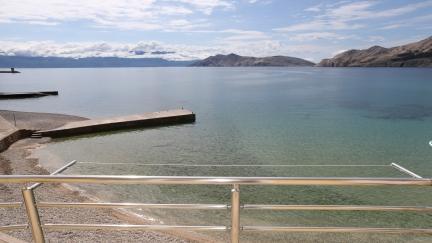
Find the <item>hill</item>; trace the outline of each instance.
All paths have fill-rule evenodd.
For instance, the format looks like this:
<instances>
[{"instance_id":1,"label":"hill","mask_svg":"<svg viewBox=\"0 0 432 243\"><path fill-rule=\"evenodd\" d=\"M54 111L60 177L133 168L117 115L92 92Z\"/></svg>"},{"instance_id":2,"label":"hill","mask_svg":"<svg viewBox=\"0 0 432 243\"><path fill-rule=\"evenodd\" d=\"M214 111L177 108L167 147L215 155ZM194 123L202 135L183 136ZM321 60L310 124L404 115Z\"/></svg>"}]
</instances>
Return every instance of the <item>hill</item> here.
<instances>
[{"instance_id":1,"label":"hill","mask_svg":"<svg viewBox=\"0 0 432 243\"><path fill-rule=\"evenodd\" d=\"M324 67L432 67L432 37L414 43L390 48L386 48L379 46L375 46L362 50L351 50L341 53L330 59L324 59L317 65Z\"/></svg>"},{"instance_id":2,"label":"hill","mask_svg":"<svg viewBox=\"0 0 432 243\"><path fill-rule=\"evenodd\" d=\"M235 54L224 55L218 54L220 55L211 56L203 60L197 61L190 66L222 67L228 67L251 66L314 66L315 64L309 61L302 59L293 57L283 56L257 57L240 56Z\"/></svg>"}]
</instances>

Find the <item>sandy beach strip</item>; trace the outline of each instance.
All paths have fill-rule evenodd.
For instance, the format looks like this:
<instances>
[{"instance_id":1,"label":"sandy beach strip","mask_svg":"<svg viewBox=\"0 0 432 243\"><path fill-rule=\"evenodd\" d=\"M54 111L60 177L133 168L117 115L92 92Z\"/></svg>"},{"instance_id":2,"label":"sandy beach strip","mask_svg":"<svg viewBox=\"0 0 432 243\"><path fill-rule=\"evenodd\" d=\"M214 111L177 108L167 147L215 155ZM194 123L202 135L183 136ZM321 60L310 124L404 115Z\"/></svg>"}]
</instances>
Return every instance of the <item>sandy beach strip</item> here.
<instances>
[{"instance_id":1,"label":"sandy beach strip","mask_svg":"<svg viewBox=\"0 0 432 243\"><path fill-rule=\"evenodd\" d=\"M184 232L126 231L109 231L98 230L94 231L45 231L46 239L50 242L215 242L209 238L193 232ZM133 216L120 210L95 208L91 209L45 208L40 210L41 222L58 223L80 223L115 224L152 224L144 219ZM28 138L16 142L0 155L0 175L15 174L49 174L49 172L40 166L37 158L29 158L31 151L45 143L49 142L49 138L39 139L32 139ZM30 130L49 129L61 126L70 121L77 121L87 119L82 117L54 114L26 112L0 111L0 115L10 122L16 122L17 128ZM46 184L36 189L36 199L40 201L65 202L94 202L89 198L84 196L78 191L74 191L61 185ZM0 218L1 225L18 224L26 224L27 220L24 207L14 209L0 209ZM22 202L21 185L0 184L0 202ZM19 231L11 231L6 233L16 238L31 242L30 230L23 230Z\"/></svg>"}]
</instances>

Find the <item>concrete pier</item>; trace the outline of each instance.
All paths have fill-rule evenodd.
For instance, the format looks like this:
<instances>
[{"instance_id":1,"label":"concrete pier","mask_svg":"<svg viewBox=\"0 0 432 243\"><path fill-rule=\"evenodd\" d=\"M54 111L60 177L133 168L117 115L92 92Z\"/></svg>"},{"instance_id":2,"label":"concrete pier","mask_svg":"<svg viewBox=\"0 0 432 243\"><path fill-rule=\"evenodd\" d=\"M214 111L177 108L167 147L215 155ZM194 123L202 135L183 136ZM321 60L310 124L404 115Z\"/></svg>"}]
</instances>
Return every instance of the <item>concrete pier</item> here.
<instances>
[{"instance_id":1,"label":"concrete pier","mask_svg":"<svg viewBox=\"0 0 432 243\"><path fill-rule=\"evenodd\" d=\"M14 99L33 98L48 96L53 95L58 95L58 91L41 91L37 92L0 92L0 99Z\"/></svg>"},{"instance_id":2,"label":"concrete pier","mask_svg":"<svg viewBox=\"0 0 432 243\"><path fill-rule=\"evenodd\" d=\"M20 72L15 70L15 68L10 68L10 70L6 71L0 70L0 73L20 73Z\"/></svg>"},{"instance_id":3,"label":"concrete pier","mask_svg":"<svg viewBox=\"0 0 432 243\"><path fill-rule=\"evenodd\" d=\"M63 137L79 135L100 132L118 130L122 129L150 127L159 126L189 123L195 122L195 114L189 110L181 109L171 110L133 115L102 119L94 119L67 123L65 125L55 129L42 131L37 131L38 135L49 137Z\"/></svg>"}]
</instances>

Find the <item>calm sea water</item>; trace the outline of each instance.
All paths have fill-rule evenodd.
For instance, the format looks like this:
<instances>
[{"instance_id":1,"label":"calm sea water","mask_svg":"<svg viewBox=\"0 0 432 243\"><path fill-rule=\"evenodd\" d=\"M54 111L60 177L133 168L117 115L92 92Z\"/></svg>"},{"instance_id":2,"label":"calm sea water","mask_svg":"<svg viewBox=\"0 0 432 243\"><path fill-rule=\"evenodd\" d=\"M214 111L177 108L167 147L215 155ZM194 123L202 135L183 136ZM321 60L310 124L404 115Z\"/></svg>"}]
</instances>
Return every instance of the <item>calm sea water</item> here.
<instances>
[{"instance_id":1,"label":"calm sea water","mask_svg":"<svg viewBox=\"0 0 432 243\"><path fill-rule=\"evenodd\" d=\"M0 109L73 114L93 118L139 113L184 107L197 113L197 123L186 125L108 133L55 140L39 152L41 163L54 167L73 159L110 164L78 164L66 172L72 174L125 174L148 175L241 176L364 176L406 177L386 164L396 162L424 176L432 176L432 147L428 145L432 137L432 69L353 68L117 68L101 69L23 69L21 75L0 75L0 91L15 91L59 90L60 96L35 99L0 101ZM413 187L406 188L334 187L265 187L247 186L242 188L242 203L305 204L426 205L430 205L432 195L429 189ZM338 226L431 227L432 214L421 213L289 212L245 211L242 220L244 225ZM85 189L105 201L161 202L166 203L228 203L230 194L229 187L217 186L206 187L160 186L85 187ZM284 241L289 239L341 241L431 241L425 236L408 237L365 235L273 234L257 237L249 232L244 236L247 241ZM143 210L136 212L167 223L190 224L228 224L226 211L186 212L171 210L153 210L149 212ZM372 165L362 167L215 167L148 166L144 164L179 164L183 164L302 165Z\"/></svg>"}]
</instances>

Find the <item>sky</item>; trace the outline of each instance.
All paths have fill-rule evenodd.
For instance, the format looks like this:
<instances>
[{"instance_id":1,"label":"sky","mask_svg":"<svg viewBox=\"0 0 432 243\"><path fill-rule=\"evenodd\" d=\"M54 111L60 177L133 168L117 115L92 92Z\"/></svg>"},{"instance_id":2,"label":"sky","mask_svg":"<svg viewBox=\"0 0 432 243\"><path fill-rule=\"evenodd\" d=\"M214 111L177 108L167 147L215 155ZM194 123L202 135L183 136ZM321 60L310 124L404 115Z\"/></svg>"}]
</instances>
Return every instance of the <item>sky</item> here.
<instances>
[{"instance_id":1,"label":"sky","mask_svg":"<svg viewBox=\"0 0 432 243\"><path fill-rule=\"evenodd\" d=\"M288 55L318 62L323 58L328 58L348 49L361 49L376 45L387 47L404 44L430 37L432 32L432 0L417 1L413 0L340 1L284 0L107 0L0 0L0 55L80 57L101 56L111 56L137 58L160 57L171 60L192 60L205 58L211 55L235 53L240 55L255 56Z\"/></svg>"}]
</instances>

